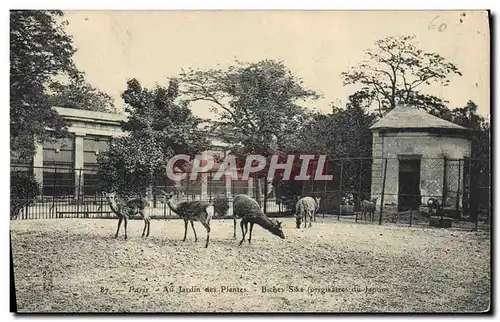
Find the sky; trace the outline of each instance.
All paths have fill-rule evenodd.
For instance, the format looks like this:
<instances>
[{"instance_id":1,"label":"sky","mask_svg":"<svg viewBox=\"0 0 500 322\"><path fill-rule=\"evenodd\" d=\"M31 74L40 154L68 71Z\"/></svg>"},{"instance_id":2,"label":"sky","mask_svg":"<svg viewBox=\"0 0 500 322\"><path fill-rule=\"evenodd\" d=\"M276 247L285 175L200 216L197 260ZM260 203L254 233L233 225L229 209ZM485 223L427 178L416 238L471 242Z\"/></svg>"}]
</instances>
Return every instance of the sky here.
<instances>
[{"instance_id":1,"label":"sky","mask_svg":"<svg viewBox=\"0 0 500 322\"><path fill-rule=\"evenodd\" d=\"M321 94L323 98L310 104L315 109L325 113L331 112L330 103L344 105L349 95L356 91L356 85L343 86L340 74L365 59L364 51L373 47L376 40L389 36L415 35L421 50L440 54L459 68L463 76L452 76L450 86L444 87L437 85L422 87L422 91L438 96L450 102L449 108L462 107L471 99L478 105L480 114L489 118L490 104L490 36L487 12L483 11L145 11L66 11L67 31L73 38L77 52L74 57L77 67L86 73L88 82L115 98L115 104L119 107L124 104L120 96L126 86L127 78L137 78L143 86L168 85L168 78L177 76L183 69L193 68L208 69L219 67L224 68L234 63L235 58L241 61L256 62L265 59L282 60L295 76L304 81L304 86ZM192 107L194 115L206 118L214 117L204 103Z\"/></svg>"}]
</instances>

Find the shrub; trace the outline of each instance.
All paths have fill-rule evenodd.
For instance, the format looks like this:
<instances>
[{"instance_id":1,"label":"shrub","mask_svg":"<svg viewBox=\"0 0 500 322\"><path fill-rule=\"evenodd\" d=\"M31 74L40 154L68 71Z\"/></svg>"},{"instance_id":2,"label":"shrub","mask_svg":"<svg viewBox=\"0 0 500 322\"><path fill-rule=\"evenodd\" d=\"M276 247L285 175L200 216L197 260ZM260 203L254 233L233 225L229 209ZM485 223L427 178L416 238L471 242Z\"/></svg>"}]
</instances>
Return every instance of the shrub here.
<instances>
[{"instance_id":1,"label":"shrub","mask_svg":"<svg viewBox=\"0 0 500 322\"><path fill-rule=\"evenodd\" d=\"M12 171L10 177L10 195L11 203L10 202L11 213L10 214L12 218L17 216L22 208L27 206L33 203L36 197L41 194L41 188L34 175L24 171Z\"/></svg>"}]
</instances>

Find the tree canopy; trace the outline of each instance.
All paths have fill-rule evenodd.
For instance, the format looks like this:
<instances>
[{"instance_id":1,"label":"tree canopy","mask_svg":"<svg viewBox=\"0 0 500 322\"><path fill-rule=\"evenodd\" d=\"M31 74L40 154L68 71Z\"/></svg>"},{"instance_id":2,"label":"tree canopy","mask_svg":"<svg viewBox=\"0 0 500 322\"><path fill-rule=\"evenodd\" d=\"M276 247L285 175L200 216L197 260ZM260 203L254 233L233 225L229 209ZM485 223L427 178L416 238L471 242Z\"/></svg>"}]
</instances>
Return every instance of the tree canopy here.
<instances>
[{"instance_id":1,"label":"tree canopy","mask_svg":"<svg viewBox=\"0 0 500 322\"><path fill-rule=\"evenodd\" d=\"M51 10L11 10L10 15L10 141L11 155L17 158L28 159L34 155L36 143L61 137L67 134L66 129L68 124L51 108L54 103L61 104L66 107L70 100L77 104L73 106L81 108L85 104L108 101L107 95L102 93L85 83L83 74L76 67L73 60L73 56L76 51L72 39L65 31L66 22L63 18L63 11ZM63 80L69 80L70 85L64 85Z\"/></svg>"},{"instance_id":2,"label":"tree canopy","mask_svg":"<svg viewBox=\"0 0 500 322\"><path fill-rule=\"evenodd\" d=\"M154 175L164 174L166 164L169 158L176 154L194 155L207 148L209 144L206 134L197 129L202 120L193 116L190 109L184 104L177 104L175 101L178 96L178 84L177 80L171 80L168 88L158 85L152 89L144 88L137 79L132 79L127 82L127 89L123 92L122 97L126 104L126 111L129 115L128 120L121 125L127 135L113 140L109 149L99 157L101 183L103 189L125 194L145 194L146 188L154 184Z\"/></svg>"},{"instance_id":3,"label":"tree canopy","mask_svg":"<svg viewBox=\"0 0 500 322\"><path fill-rule=\"evenodd\" d=\"M209 102L212 110L218 112L218 119L215 123L215 129L222 139L230 144L233 150L243 154L254 153L268 155L284 149L283 145L292 137L306 118L307 114L305 107L299 105L299 101L314 99L319 96L313 91L305 88L302 81L294 76L281 61L264 60L254 63L244 63L238 62L226 70L214 69L204 71L198 70L190 70L181 74L181 82L184 86L183 92L188 102L202 101Z\"/></svg>"},{"instance_id":4,"label":"tree canopy","mask_svg":"<svg viewBox=\"0 0 500 322\"><path fill-rule=\"evenodd\" d=\"M425 52L418 47L415 36L403 36L396 37L386 37L375 42L375 47L366 51L367 59L359 64L350 68L350 70L341 74L345 85L358 85L365 95L372 99L378 113L380 117L399 104L408 104L428 110L441 110L446 108L445 101L432 95L422 92L426 85L437 84L444 86L448 86L450 82L450 77L454 75L462 75L457 66L447 60L437 53Z\"/></svg>"},{"instance_id":5,"label":"tree canopy","mask_svg":"<svg viewBox=\"0 0 500 322\"><path fill-rule=\"evenodd\" d=\"M112 113L116 112L113 98L109 95L92 86L84 80L83 76L82 76L67 83L53 82L49 85L49 103L53 106L73 108Z\"/></svg>"},{"instance_id":6,"label":"tree canopy","mask_svg":"<svg viewBox=\"0 0 500 322\"><path fill-rule=\"evenodd\" d=\"M50 138L51 134L58 136L64 134L66 124L52 109L45 93L47 83L55 76L60 74L76 77L78 72L72 59L75 50L72 43L72 39L64 31L65 22L61 22L57 19L63 15L61 11L31 11L18 10L10 12L10 140L11 152L17 152L20 158L30 158L35 152L35 140L39 142Z\"/></svg>"}]
</instances>

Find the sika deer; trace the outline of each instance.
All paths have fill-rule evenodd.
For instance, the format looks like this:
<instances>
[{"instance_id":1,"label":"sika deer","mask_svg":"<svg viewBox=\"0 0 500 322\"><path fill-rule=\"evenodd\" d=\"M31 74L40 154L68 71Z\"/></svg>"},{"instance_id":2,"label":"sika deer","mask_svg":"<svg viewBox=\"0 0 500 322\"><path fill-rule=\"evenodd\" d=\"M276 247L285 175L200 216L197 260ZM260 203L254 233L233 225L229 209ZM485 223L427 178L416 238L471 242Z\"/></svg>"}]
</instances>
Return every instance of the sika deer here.
<instances>
[{"instance_id":1,"label":"sika deer","mask_svg":"<svg viewBox=\"0 0 500 322\"><path fill-rule=\"evenodd\" d=\"M167 193L164 191L162 191L166 202L172 211L174 212L184 220L185 224L185 231L183 241L185 241L187 236L187 230L188 222L190 222L194 233L195 238L195 242L197 242L197 235L194 226L194 221L200 221L207 231L207 235L205 247L208 247L210 234L210 221L214 214L214 206L208 202L202 201L192 201L182 202L178 204L174 203L172 199L174 193Z\"/></svg>"},{"instance_id":2,"label":"sika deer","mask_svg":"<svg viewBox=\"0 0 500 322\"><path fill-rule=\"evenodd\" d=\"M316 223L316 213L319 207L320 198L304 197L297 202L296 207L296 211L295 215L296 219L296 228L299 229L301 224L302 218L304 222L304 228L308 227L307 226L307 219L309 216L309 229L312 225L313 218Z\"/></svg>"},{"instance_id":3,"label":"sika deer","mask_svg":"<svg viewBox=\"0 0 500 322\"><path fill-rule=\"evenodd\" d=\"M127 238L127 225L129 217L139 214L141 216L145 224L141 238L145 236L146 229L147 227L147 232L146 237L150 236L149 235L150 229L150 217L144 213L145 208L149 206L148 201L144 198L138 198L130 199L126 201L117 198L116 193L109 193L103 192L103 195L106 199L109 204L112 211L118 216L119 220L117 230L115 236L117 239L120 228L122 221L124 221L125 237L125 241Z\"/></svg>"},{"instance_id":4,"label":"sika deer","mask_svg":"<svg viewBox=\"0 0 500 322\"><path fill-rule=\"evenodd\" d=\"M250 223L250 230L248 242L251 243L252 232L254 224L256 224L269 231L273 234L282 238L285 239L281 224L281 222L272 220L266 215L263 212L256 201L248 196L242 194L236 196L233 200L233 214L235 222L237 217L242 218L240 224L242 231L242 239L239 244L240 246L244 242L246 234L248 231L248 223Z\"/></svg>"},{"instance_id":5,"label":"sika deer","mask_svg":"<svg viewBox=\"0 0 500 322\"><path fill-rule=\"evenodd\" d=\"M372 198L370 201L366 200L361 201L361 218L364 218L365 222L366 220L366 214L368 213L370 217L370 222L373 222L374 218L374 214L376 209L377 199L379 198Z\"/></svg>"}]
</instances>

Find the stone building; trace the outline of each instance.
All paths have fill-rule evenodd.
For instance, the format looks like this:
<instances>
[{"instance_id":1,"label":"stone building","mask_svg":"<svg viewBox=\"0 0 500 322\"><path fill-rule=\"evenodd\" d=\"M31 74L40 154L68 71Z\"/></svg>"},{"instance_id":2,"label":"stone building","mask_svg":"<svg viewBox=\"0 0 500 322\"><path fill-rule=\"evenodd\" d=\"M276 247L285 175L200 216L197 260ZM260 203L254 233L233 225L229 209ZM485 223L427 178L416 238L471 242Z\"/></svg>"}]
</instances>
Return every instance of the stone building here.
<instances>
[{"instance_id":1,"label":"stone building","mask_svg":"<svg viewBox=\"0 0 500 322\"><path fill-rule=\"evenodd\" d=\"M125 135L120 126L120 122L127 119L125 115L69 108L53 107L70 125L68 129L71 135L67 138L59 139L54 142L46 142L38 145L36 154L32 160L13 160L12 167L17 169L32 168L35 176L43 188L43 194L47 196L58 195L71 195L75 196L82 191L87 195L96 185L98 179L96 175L97 163L97 158L100 153L108 148L111 137L117 137ZM211 146L203 154L224 157L227 152L226 145L215 137L211 137ZM213 183L211 188L218 189L221 194L225 194L226 187L231 188L231 183ZM197 194L206 195L207 191L207 180L206 175Z\"/></svg>"},{"instance_id":2,"label":"stone building","mask_svg":"<svg viewBox=\"0 0 500 322\"><path fill-rule=\"evenodd\" d=\"M371 127L373 134L372 154L373 158L371 192L372 198L376 197L379 207L382 197L382 191L384 183L384 168L386 163L385 180L385 186L383 199L384 205L397 205L400 211L417 208L420 203L425 204L430 197L445 201L449 207L460 207L462 202L460 197L466 187L465 176L467 161L471 153L471 141L468 137L469 130L463 127L429 114L422 110L408 106L397 106Z\"/></svg>"}]
</instances>

